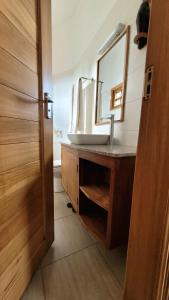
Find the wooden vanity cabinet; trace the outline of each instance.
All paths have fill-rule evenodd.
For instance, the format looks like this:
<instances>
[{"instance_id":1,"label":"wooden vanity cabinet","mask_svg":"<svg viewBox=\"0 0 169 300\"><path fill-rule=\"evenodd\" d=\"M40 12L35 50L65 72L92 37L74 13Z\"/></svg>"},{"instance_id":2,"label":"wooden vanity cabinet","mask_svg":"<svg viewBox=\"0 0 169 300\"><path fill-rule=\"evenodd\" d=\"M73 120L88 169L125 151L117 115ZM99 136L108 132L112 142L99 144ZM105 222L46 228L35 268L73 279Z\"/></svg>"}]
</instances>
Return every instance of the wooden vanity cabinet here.
<instances>
[{"instance_id":1,"label":"wooden vanity cabinet","mask_svg":"<svg viewBox=\"0 0 169 300\"><path fill-rule=\"evenodd\" d=\"M78 164L78 155L77 151L64 146L62 146L61 158L62 160L62 184L66 193L67 193L72 204L74 209L77 211L78 209Z\"/></svg>"},{"instance_id":2,"label":"wooden vanity cabinet","mask_svg":"<svg viewBox=\"0 0 169 300\"><path fill-rule=\"evenodd\" d=\"M135 163L135 157L112 157L82 150L80 149L74 149L69 146L62 145L62 179L63 185L75 209L78 213L83 224L108 248L114 248L120 245L127 243L129 230L131 204L133 183Z\"/></svg>"}]
</instances>

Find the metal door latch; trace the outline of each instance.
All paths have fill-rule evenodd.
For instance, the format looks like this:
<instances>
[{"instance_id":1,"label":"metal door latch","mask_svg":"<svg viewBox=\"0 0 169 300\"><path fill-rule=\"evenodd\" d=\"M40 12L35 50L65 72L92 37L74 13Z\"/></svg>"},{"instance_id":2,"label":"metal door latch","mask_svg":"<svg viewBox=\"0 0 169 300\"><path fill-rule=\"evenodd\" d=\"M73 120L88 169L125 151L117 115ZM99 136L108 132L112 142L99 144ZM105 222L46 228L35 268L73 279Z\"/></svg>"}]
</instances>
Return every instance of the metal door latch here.
<instances>
[{"instance_id":1,"label":"metal door latch","mask_svg":"<svg viewBox=\"0 0 169 300\"><path fill-rule=\"evenodd\" d=\"M147 68L145 75L144 91L144 96L143 96L146 101L150 99L152 94L153 77L154 73L154 66L151 66Z\"/></svg>"},{"instance_id":2,"label":"metal door latch","mask_svg":"<svg viewBox=\"0 0 169 300\"><path fill-rule=\"evenodd\" d=\"M53 117L53 104L54 102L51 98L49 94L50 93L44 93L44 100L46 104L46 116L48 119L52 119Z\"/></svg>"}]
</instances>

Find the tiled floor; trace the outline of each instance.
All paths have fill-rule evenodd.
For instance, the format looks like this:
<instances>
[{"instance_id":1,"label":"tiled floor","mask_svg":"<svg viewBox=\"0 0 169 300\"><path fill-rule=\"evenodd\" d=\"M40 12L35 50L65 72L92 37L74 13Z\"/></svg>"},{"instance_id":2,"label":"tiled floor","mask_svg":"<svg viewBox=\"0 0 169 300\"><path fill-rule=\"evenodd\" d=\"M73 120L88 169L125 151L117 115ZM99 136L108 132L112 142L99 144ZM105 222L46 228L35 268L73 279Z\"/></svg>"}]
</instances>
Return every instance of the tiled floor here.
<instances>
[{"instance_id":1,"label":"tiled floor","mask_svg":"<svg viewBox=\"0 0 169 300\"><path fill-rule=\"evenodd\" d=\"M25 293L23 300L110 300L121 300L121 294L124 277L126 249L122 248L110 251L101 246L86 230L81 224L77 215L73 213L71 209L67 208L67 203L68 199L65 193L57 193L55 196L55 241L42 262L41 266L34 276L30 285Z\"/></svg>"}]
</instances>

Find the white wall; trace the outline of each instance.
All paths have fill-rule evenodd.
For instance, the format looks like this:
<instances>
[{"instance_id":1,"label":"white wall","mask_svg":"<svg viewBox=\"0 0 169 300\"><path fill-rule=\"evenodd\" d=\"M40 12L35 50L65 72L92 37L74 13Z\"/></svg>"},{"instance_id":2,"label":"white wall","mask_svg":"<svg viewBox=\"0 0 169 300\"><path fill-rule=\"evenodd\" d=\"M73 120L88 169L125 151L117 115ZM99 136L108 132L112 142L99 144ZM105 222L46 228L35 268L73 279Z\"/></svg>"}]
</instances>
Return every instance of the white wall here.
<instances>
[{"instance_id":1,"label":"white wall","mask_svg":"<svg viewBox=\"0 0 169 300\"><path fill-rule=\"evenodd\" d=\"M129 57L128 79L127 82L127 92L125 112L125 121L121 123L115 123L115 138L118 139L119 143L125 145L137 146L140 117L142 98L143 85L145 64L146 54L146 48L138 50L136 45L132 42L136 33L136 26L135 21L138 9L140 5L141 1L139 0L118 0L111 11L103 25L98 32L88 48L84 54L81 58L74 72L73 77L73 82L76 83L79 77L83 76L88 77L93 77L96 81L96 72L97 52L100 47L111 33L115 27L119 22L123 23L127 25L131 25L130 50ZM98 133L102 132L107 133L109 132L109 126L106 125L102 126L95 126L94 122L95 118L95 97L91 100L93 104L93 132Z\"/></svg>"},{"instance_id":2,"label":"white wall","mask_svg":"<svg viewBox=\"0 0 169 300\"><path fill-rule=\"evenodd\" d=\"M71 109L72 86L72 73L67 73L61 76L55 77L54 76L53 83L53 97L55 102L54 105L54 159L56 160L61 159L61 149L60 142L68 141L67 140L67 131L68 133L70 122L69 124L70 119ZM62 131L62 135L57 134L57 131Z\"/></svg>"},{"instance_id":3,"label":"white wall","mask_svg":"<svg viewBox=\"0 0 169 300\"><path fill-rule=\"evenodd\" d=\"M101 25L102 25L113 6L116 0L105 0L107 1L99 0L52 0L52 30L53 52L53 73L54 75L63 73L73 69L78 62L80 58L88 47Z\"/></svg>"}]
</instances>

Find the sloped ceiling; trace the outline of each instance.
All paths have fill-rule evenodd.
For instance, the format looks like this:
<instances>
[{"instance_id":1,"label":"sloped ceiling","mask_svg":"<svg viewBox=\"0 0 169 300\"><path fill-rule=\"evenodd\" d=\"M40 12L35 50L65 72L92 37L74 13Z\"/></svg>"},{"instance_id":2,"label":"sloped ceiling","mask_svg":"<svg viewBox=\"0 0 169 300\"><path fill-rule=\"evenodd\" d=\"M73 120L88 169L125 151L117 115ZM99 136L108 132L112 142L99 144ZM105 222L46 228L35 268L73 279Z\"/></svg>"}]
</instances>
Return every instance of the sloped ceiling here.
<instances>
[{"instance_id":1,"label":"sloped ceiling","mask_svg":"<svg viewBox=\"0 0 169 300\"><path fill-rule=\"evenodd\" d=\"M53 75L58 75L74 69L80 58L88 47L94 37L105 20L110 11L117 0L83 0L85 1L77 0L52 0L52 20L53 54Z\"/></svg>"},{"instance_id":2,"label":"sloped ceiling","mask_svg":"<svg viewBox=\"0 0 169 300\"><path fill-rule=\"evenodd\" d=\"M55 25L62 26L63 23L67 23L72 16L73 16L76 9L80 2L79 0L53 0L52 8L53 10L53 15L54 19L53 22Z\"/></svg>"}]
</instances>

